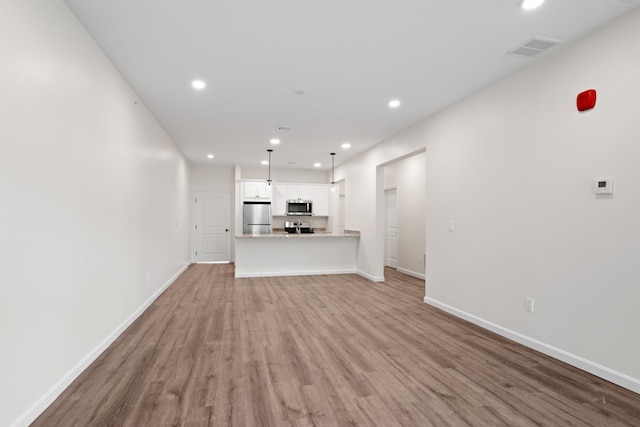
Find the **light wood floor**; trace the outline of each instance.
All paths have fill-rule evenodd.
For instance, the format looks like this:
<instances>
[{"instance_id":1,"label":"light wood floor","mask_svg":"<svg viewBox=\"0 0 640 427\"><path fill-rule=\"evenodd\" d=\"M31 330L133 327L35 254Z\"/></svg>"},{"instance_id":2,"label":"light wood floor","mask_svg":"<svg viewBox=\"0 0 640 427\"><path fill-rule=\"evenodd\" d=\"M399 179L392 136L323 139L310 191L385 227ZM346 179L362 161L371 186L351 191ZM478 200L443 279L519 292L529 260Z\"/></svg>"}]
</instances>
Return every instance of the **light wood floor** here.
<instances>
[{"instance_id":1,"label":"light wood floor","mask_svg":"<svg viewBox=\"0 0 640 427\"><path fill-rule=\"evenodd\" d=\"M233 265L193 265L35 421L34 426L339 426L363 425L380 426L623 426L640 425L640 396L476 327L422 303L424 282L387 269L385 283L374 283L353 275L233 279Z\"/></svg>"}]
</instances>

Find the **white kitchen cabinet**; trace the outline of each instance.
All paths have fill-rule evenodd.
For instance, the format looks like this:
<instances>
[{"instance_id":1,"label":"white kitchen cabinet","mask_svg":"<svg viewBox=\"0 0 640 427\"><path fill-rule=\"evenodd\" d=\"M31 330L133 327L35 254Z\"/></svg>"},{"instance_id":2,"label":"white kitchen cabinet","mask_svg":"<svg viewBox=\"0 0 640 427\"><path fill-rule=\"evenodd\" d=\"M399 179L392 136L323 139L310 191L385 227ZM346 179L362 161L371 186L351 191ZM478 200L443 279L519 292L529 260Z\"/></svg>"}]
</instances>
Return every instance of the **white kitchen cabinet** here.
<instances>
[{"instance_id":1,"label":"white kitchen cabinet","mask_svg":"<svg viewBox=\"0 0 640 427\"><path fill-rule=\"evenodd\" d=\"M302 195L301 189L302 185L296 184L288 184L287 183L286 188L287 199L305 199Z\"/></svg>"},{"instance_id":2,"label":"white kitchen cabinet","mask_svg":"<svg viewBox=\"0 0 640 427\"><path fill-rule=\"evenodd\" d=\"M288 184L273 184L272 197L272 209L273 215L282 216L286 214L286 201L288 198L287 189L288 191Z\"/></svg>"},{"instance_id":3,"label":"white kitchen cabinet","mask_svg":"<svg viewBox=\"0 0 640 427\"><path fill-rule=\"evenodd\" d=\"M303 199L313 200L313 209L314 215L323 216L329 216L329 187L326 185L311 185L309 186L305 186L305 195Z\"/></svg>"},{"instance_id":4,"label":"white kitchen cabinet","mask_svg":"<svg viewBox=\"0 0 640 427\"><path fill-rule=\"evenodd\" d=\"M272 196L267 184L265 181L243 181L242 184L242 188L243 200L271 200Z\"/></svg>"},{"instance_id":5,"label":"white kitchen cabinet","mask_svg":"<svg viewBox=\"0 0 640 427\"><path fill-rule=\"evenodd\" d=\"M273 194L272 209L275 215L286 215L286 200L294 199L311 200L313 204L314 215L321 216L329 216L329 186L326 184L276 184Z\"/></svg>"}]
</instances>

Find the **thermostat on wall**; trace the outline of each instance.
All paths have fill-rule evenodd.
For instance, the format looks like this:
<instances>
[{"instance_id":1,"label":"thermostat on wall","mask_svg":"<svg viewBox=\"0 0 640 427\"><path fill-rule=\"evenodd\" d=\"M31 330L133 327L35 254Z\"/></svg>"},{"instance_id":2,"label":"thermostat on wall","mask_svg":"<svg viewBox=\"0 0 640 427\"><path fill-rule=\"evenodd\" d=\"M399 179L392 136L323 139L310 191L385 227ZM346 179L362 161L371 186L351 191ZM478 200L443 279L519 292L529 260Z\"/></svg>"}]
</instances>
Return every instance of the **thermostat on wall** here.
<instances>
[{"instance_id":1,"label":"thermostat on wall","mask_svg":"<svg viewBox=\"0 0 640 427\"><path fill-rule=\"evenodd\" d=\"M612 194L613 190L612 185L613 183L611 178L608 178L604 179L600 179L595 181L595 193L598 194Z\"/></svg>"}]
</instances>

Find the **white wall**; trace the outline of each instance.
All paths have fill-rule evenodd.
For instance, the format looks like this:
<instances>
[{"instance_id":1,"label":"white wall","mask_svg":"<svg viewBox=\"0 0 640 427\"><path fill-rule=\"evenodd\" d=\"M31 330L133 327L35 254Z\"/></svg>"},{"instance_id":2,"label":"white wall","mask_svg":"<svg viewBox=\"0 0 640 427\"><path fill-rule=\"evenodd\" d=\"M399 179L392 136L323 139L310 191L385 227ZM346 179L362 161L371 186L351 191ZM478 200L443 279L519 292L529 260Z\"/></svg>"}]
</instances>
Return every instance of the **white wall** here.
<instances>
[{"instance_id":1,"label":"white wall","mask_svg":"<svg viewBox=\"0 0 640 427\"><path fill-rule=\"evenodd\" d=\"M425 265L424 261L425 243L425 218L426 201L425 194L426 172L426 154L423 152L390 164L384 167L384 189L397 188L398 212L398 265L397 270L420 278L425 278Z\"/></svg>"},{"instance_id":2,"label":"white wall","mask_svg":"<svg viewBox=\"0 0 640 427\"><path fill-rule=\"evenodd\" d=\"M233 199L235 188L235 174L234 167L214 166L209 167L193 166L191 169L191 184L194 193L200 191L208 191L229 192Z\"/></svg>"},{"instance_id":3,"label":"white wall","mask_svg":"<svg viewBox=\"0 0 640 427\"><path fill-rule=\"evenodd\" d=\"M208 167L196 166L191 167L191 178L192 196L197 192L225 192L229 193L230 207L230 213L229 218L231 218L230 224L231 230L229 234L230 242L230 256L232 262L235 258L235 231L236 223L235 219L236 213L236 209L235 196L236 192L235 177L235 167L213 166ZM195 262L195 211L194 200L191 196L190 202L191 212L191 217L190 228L192 237L191 258L192 262Z\"/></svg>"},{"instance_id":4,"label":"white wall","mask_svg":"<svg viewBox=\"0 0 640 427\"><path fill-rule=\"evenodd\" d=\"M637 101L640 90L640 10L636 10L575 43L559 49L513 75L434 116L410 128L339 169L339 176L347 176L347 227L362 230L358 266L361 271L377 277L382 260L378 236L374 236L377 220L370 219L382 193L372 185L381 164L426 145L426 240L427 248L426 301L560 358L640 393L640 340L635 330L640 321L637 303L640 299L640 234L637 223L640 210L640 124ZM575 95L591 87L599 91L596 109L582 113L576 112ZM592 187L594 179L614 177L614 197L595 197ZM534 314L524 311L524 297L534 298ZM454 220L454 232L447 231L447 221Z\"/></svg>"},{"instance_id":5,"label":"white wall","mask_svg":"<svg viewBox=\"0 0 640 427\"><path fill-rule=\"evenodd\" d=\"M342 165L336 168L335 176L336 182L344 180L345 195L345 229L360 231L357 267L359 274L374 281L384 281L384 231L385 225L384 208L385 204L384 195L384 169L386 165L424 151L425 143L419 132L411 128L393 138L393 143L387 142L380 144Z\"/></svg>"},{"instance_id":6,"label":"white wall","mask_svg":"<svg viewBox=\"0 0 640 427\"><path fill-rule=\"evenodd\" d=\"M640 325L640 312L636 307L640 297L640 234L637 223L640 210L640 138L637 100L640 87L640 11L636 11L616 23L564 49L438 116L428 128L427 193L427 294L429 298L636 379L635 388L640 392L640 341L633 325ZM575 95L591 87L599 91L596 109L583 113L576 112ZM604 176L615 178L613 198L594 196L593 181ZM524 297L535 298L534 315L523 311ZM452 219L456 223L454 233L446 231L446 221Z\"/></svg>"},{"instance_id":7,"label":"white wall","mask_svg":"<svg viewBox=\"0 0 640 427\"><path fill-rule=\"evenodd\" d=\"M330 171L316 170L286 169L281 169L271 168L271 178L276 183L323 183L325 184L330 182ZM255 168L245 167L241 167L241 179L251 179L266 180L268 176L268 166Z\"/></svg>"},{"instance_id":8,"label":"white wall","mask_svg":"<svg viewBox=\"0 0 640 427\"><path fill-rule=\"evenodd\" d=\"M0 118L2 122L0 133L0 425L26 425L92 360L139 311L189 263L189 232L190 166L177 148L67 8L60 0L14 0L0 2ZM152 277L146 284L147 271Z\"/></svg>"}]
</instances>

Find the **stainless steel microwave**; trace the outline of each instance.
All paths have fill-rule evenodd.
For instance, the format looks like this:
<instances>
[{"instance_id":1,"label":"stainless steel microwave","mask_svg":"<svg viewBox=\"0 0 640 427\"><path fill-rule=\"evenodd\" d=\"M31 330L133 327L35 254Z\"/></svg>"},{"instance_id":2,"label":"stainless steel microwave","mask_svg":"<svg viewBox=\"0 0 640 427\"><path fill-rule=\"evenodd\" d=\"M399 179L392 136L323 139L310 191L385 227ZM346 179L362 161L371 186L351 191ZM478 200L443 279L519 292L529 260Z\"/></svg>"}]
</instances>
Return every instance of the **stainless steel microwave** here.
<instances>
[{"instance_id":1,"label":"stainless steel microwave","mask_svg":"<svg viewBox=\"0 0 640 427\"><path fill-rule=\"evenodd\" d=\"M308 216L313 215L313 203L311 200L291 199L286 201L286 215Z\"/></svg>"}]
</instances>

